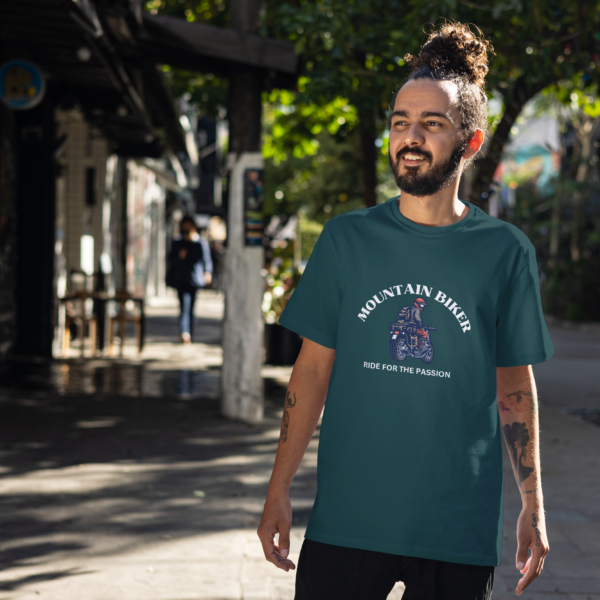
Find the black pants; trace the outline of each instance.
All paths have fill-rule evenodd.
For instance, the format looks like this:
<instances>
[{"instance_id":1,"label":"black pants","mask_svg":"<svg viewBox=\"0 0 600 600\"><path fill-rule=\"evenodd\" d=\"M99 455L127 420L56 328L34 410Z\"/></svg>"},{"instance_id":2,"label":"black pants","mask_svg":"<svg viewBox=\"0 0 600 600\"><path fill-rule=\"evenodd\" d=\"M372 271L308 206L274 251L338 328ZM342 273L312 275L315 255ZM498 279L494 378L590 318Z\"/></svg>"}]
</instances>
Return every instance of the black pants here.
<instances>
[{"instance_id":1,"label":"black pants","mask_svg":"<svg viewBox=\"0 0 600 600\"><path fill-rule=\"evenodd\" d=\"M337 546L305 539L302 546L297 569L295 600L385 600L397 581L402 581L405 585L403 600L487 600L491 598L494 574L494 566L477 566L404 556Z\"/></svg>"}]
</instances>

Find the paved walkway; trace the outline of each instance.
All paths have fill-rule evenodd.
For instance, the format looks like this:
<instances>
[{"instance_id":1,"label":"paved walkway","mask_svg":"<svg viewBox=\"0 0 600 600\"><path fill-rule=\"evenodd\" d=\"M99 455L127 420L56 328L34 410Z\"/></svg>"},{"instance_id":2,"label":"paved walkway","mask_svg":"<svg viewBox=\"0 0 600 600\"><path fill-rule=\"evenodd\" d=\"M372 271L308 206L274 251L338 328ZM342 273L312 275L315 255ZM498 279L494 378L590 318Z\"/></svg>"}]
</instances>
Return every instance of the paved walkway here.
<instances>
[{"instance_id":1,"label":"paved walkway","mask_svg":"<svg viewBox=\"0 0 600 600\"><path fill-rule=\"evenodd\" d=\"M293 574L281 572L264 560L255 530L260 517L277 444L284 392L291 368L265 366L266 416L263 423L253 426L227 421L218 415L221 297L204 293L198 305L200 342L187 347L176 344L175 307L171 301L149 308L149 345L140 357L128 346L123 360L62 360L49 365L16 365L10 372L4 371L0 399L0 599L97 600L269 600L293 598ZM535 369L542 400L542 460L551 549L543 575L521 599L561 598L600 600L600 427L565 412L565 408L600 409L600 336L553 328L557 357ZM296 561L315 492L318 429L291 489L294 512L292 556ZM518 574L514 568L514 532L519 500L507 460L506 520L502 567L498 568L494 600L512 598ZM398 600L403 590L400 584L389 597Z\"/></svg>"}]
</instances>

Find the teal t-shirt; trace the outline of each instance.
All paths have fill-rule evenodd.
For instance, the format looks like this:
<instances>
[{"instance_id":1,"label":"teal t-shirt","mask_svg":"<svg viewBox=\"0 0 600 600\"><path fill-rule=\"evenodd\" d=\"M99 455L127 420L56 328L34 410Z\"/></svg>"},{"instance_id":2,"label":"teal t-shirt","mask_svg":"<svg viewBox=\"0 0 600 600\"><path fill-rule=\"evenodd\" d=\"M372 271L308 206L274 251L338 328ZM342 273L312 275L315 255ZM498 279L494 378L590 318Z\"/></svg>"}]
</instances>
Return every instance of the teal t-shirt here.
<instances>
[{"instance_id":1,"label":"teal t-shirt","mask_svg":"<svg viewBox=\"0 0 600 600\"><path fill-rule=\"evenodd\" d=\"M318 457L318 490L305 537L329 544L474 565L499 565L503 515L503 490L501 430L496 399L496 368L538 363L549 359L554 352L542 312L534 246L516 227L490 216L469 202L467 215L457 223L440 228L414 224L400 213L395 197L381 205L340 215L328 222L318 240L301 279L280 318L280 324L317 343L336 350L321 427Z\"/></svg>"}]
</instances>

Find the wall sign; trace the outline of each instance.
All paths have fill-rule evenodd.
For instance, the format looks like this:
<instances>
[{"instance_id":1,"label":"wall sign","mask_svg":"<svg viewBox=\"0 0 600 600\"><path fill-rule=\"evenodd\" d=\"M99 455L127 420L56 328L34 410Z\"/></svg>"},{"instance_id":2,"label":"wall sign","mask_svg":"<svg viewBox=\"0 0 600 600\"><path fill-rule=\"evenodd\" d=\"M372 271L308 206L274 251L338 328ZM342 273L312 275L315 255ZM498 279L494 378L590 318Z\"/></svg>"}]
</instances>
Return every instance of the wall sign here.
<instances>
[{"instance_id":1,"label":"wall sign","mask_svg":"<svg viewBox=\"0 0 600 600\"><path fill-rule=\"evenodd\" d=\"M244 170L244 219L245 241L245 246L262 246L264 231L263 208L263 169L249 168Z\"/></svg>"},{"instance_id":2,"label":"wall sign","mask_svg":"<svg viewBox=\"0 0 600 600\"><path fill-rule=\"evenodd\" d=\"M45 81L40 69L30 62L23 60L11 60L4 63L0 68L0 98L9 108L20 110L26 110L34 107L40 103L44 96L45 90Z\"/></svg>"}]
</instances>

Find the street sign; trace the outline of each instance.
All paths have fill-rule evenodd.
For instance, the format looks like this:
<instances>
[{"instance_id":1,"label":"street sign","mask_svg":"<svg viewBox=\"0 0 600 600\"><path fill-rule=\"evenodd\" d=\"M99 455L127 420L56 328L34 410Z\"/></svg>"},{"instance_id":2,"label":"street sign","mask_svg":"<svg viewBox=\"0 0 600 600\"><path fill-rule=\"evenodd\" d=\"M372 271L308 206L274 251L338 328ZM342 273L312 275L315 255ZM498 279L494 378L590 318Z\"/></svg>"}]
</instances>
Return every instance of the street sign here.
<instances>
[{"instance_id":1,"label":"street sign","mask_svg":"<svg viewBox=\"0 0 600 600\"><path fill-rule=\"evenodd\" d=\"M18 110L25 110L33 108L40 103L44 96L45 90L45 80L39 68L30 62L23 60L11 60L4 63L0 68L0 98L8 107Z\"/></svg>"}]
</instances>

